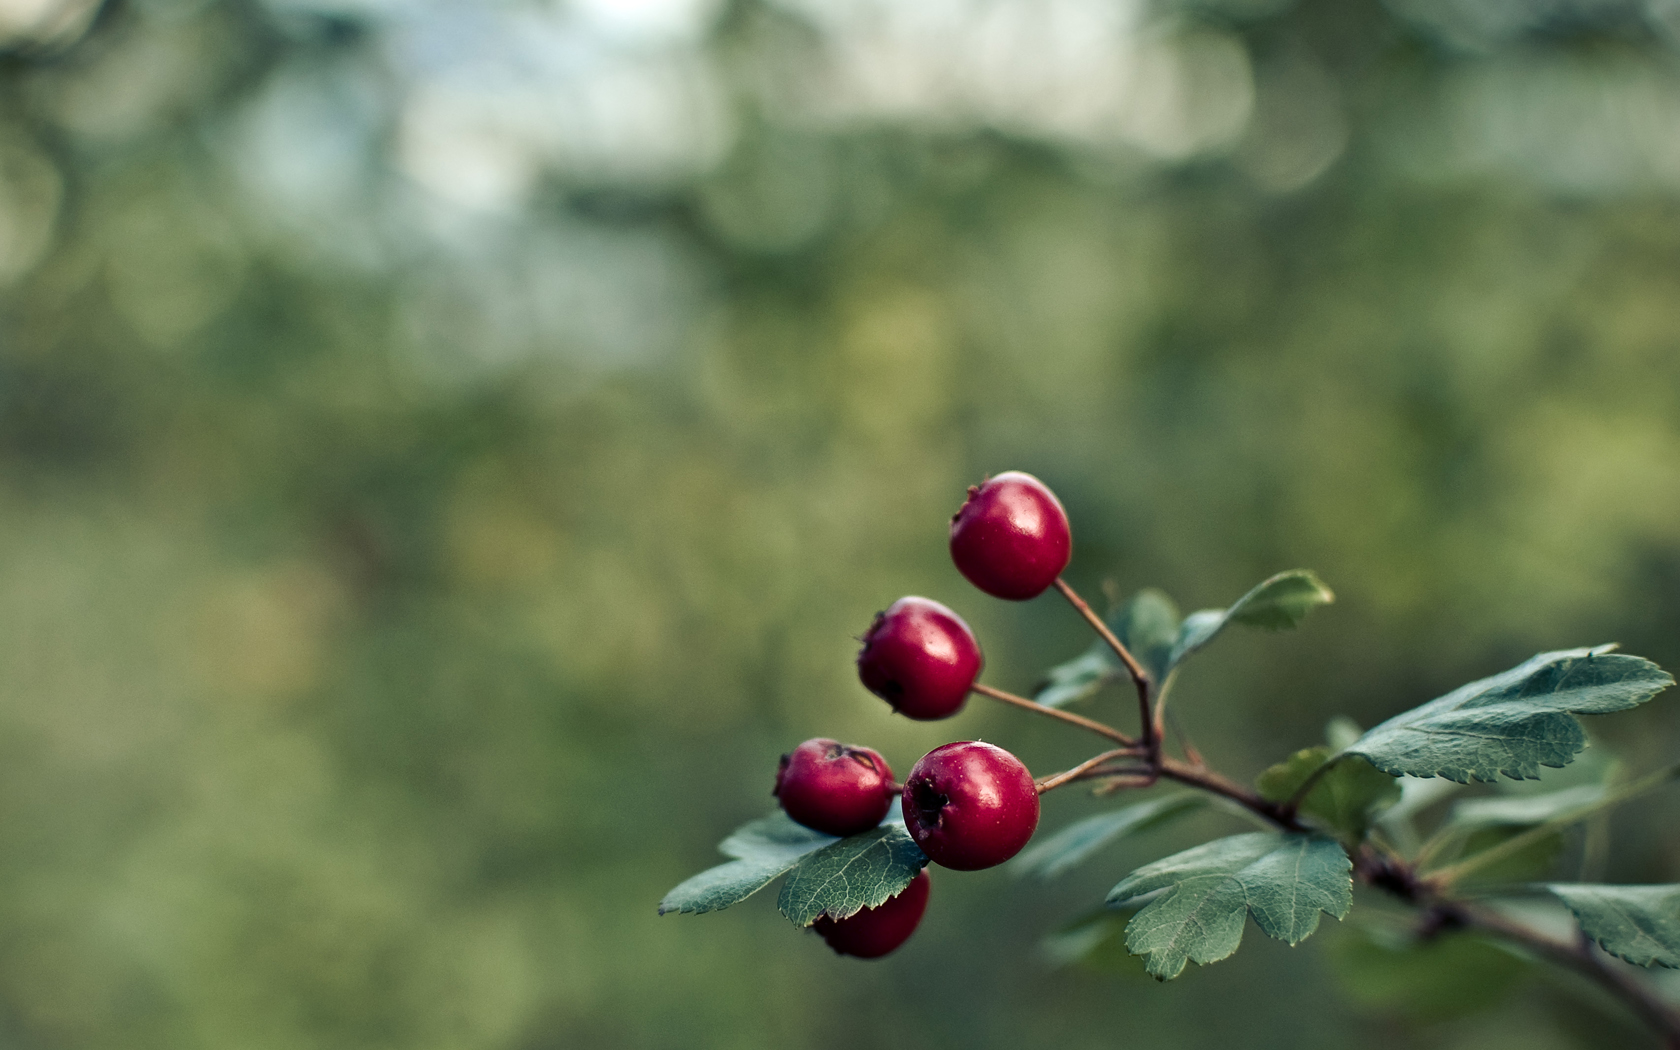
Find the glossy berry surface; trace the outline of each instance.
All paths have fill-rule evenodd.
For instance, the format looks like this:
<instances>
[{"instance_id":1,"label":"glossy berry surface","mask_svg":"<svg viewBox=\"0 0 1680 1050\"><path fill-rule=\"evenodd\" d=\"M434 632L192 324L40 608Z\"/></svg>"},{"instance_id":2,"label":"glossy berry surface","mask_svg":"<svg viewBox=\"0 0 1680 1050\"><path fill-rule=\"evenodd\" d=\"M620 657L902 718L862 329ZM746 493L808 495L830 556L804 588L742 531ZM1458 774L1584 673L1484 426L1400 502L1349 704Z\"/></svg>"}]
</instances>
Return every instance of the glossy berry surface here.
<instances>
[{"instance_id":1,"label":"glossy berry surface","mask_svg":"<svg viewBox=\"0 0 1680 1050\"><path fill-rule=\"evenodd\" d=\"M983 663L979 645L965 622L942 603L910 595L895 602L884 613L878 614L866 635L857 658L858 676L867 689L888 702L899 713L920 721L949 717L963 706Z\"/></svg>"},{"instance_id":2,"label":"glossy berry surface","mask_svg":"<svg viewBox=\"0 0 1680 1050\"><path fill-rule=\"evenodd\" d=\"M870 749L842 744L832 739L814 737L781 757L773 793L790 818L809 828L839 837L856 834L876 826L887 813L894 796L892 771L880 754Z\"/></svg>"},{"instance_id":3,"label":"glossy berry surface","mask_svg":"<svg viewBox=\"0 0 1680 1050\"><path fill-rule=\"evenodd\" d=\"M1032 599L1051 585L1066 567L1071 555L1071 533L1065 510L1050 489L1030 474L1008 471L969 489L968 499L951 520L950 549L956 566L971 583L992 596L1012 600Z\"/></svg>"},{"instance_id":4,"label":"glossy berry surface","mask_svg":"<svg viewBox=\"0 0 1680 1050\"><path fill-rule=\"evenodd\" d=\"M954 742L934 749L917 762L903 788L903 811L907 829L925 854L935 863L957 870L976 870L999 864L1015 855L1030 840L1039 820L1039 801L1033 778L1024 765L1006 750L983 742Z\"/></svg>"},{"instance_id":5,"label":"glossy berry surface","mask_svg":"<svg viewBox=\"0 0 1680 1050\"><path fill-rule=\"evenodd\" d=\"M900 893L874 908L866 908L845 919L833 920L824 915L816 920L813 927L836 953L863 958L877 958L892 952L907 940L919 925L927 904L930 880L927 871L923 868Z\"/></svg>"}]
</instances>

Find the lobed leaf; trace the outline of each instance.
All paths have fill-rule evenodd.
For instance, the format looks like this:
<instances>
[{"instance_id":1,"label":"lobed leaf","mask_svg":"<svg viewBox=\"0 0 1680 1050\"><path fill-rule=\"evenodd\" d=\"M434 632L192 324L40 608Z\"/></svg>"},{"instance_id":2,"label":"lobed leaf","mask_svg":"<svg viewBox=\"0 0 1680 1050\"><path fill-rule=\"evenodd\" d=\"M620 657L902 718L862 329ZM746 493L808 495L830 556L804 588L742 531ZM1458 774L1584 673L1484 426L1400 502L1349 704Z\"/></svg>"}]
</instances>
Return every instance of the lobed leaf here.
<instances>
[{"instance_id":1,"label":"lobed leaf","mask_svg":"<svg viewBox=\"0 0 1680 1050\"><path fill-rule=\"evenodd\" d=\"M1112 889L1106 901L1112 907L1123 907L1151 897L1127 927L1126 945L1133 953L1145 956L1148 973L1164 981L1181 974L1188 960L1203 965L1230 956L1240 944L1245 917L1250 914L1265 933L1294 946L1317 929L1320 911L1341 918L1351 905L1351 862L1336 840L1320 834L1258 832L1219 839L1138 869Z\"/></svg>"},{"instance_id":2,"label":"lobed leaf","mask_svg":"<svg viewBox=\"0 0 1680 1050\"><path fill-rule=\"evenodd\" d=\"M1268 630L1278 630L1297 627L1311 608L1334 601L1334 594L1310 570L1291 570L1273 576L1255 587L1227 609L1198 611L1185 618L1165 661L1164 670L1169 671L1186 657L1208 644L1232 622Z\"/></svg>"},{"instance_id":3,"label":"lobed leaf","mask_svg":"<svg viewBox=\"0 0 1680 1050\"><path fill-rule=\"evenodd\" d=\"M903 890L928 861L902 823L886 823L866 832L833 842L801 858L782 888L777 904L783 914L800 927L808 926L825 913L836 920L846 918L867 907L876 907Z\"/></svg>"},{"instance_id":4,"label":"lobed leaf","mask_svg":"<svg viewBox=\"0 0 1680 1050\"><path fill-rule=\"evenodd\" d=\"M671 890L659 904L659 915L673 912L699 914L724 909L750 896L774 879L797 866L806 855L842 840L801 826L779 811L771 815L745 824L722 842L719 851L735 860L695 875Z\"/></svg>"},{"instance_id":5,"label":"lobed leaf","mask_svg":"<svg viewBox=\"0 0 1680 1050\"><path fill-rule=\"evenodd\" d=\"M1561 767L1585 747L1585 732L1576 715L1605 713L1637 707L1674 681L1653 663L1638 657L1612 653L1612 646L1542 653L1510 671L1469 684L1376 726L1348 748L1346 753L1361 755L1387 774L1444 778L1464 783L1472 779L1491 782L1501 774L1514 779L1536 779L1541 766Z\"/></svg>"},{"instance_id":6,"label":"lobed leaf","mask_svg":"<svg viewBox=\"0 0 1680 1050\"><path fill-rule=\"evenodd\" d=\"M1031 875L1043 879L1056 877L1085 860L1105 845L1127 835L1156 827L1206 803L1205 795L1183 792L1141 802L1078 821L1035 845L1012 862L1012 867L1022 876Z\"/></svg>"},{"instance_id":7,"label":"lobed leaf","mask_svg":"<svg viewBox=\"0 0 1680 1050\"><path fill-rule=\"evenodd\" d=\"M1608 952L1636 965L1680 968L1680 885L1634 885L1551 884L1547 888L1573 912L1582 930Z\"/></svg>"}]
</instances>

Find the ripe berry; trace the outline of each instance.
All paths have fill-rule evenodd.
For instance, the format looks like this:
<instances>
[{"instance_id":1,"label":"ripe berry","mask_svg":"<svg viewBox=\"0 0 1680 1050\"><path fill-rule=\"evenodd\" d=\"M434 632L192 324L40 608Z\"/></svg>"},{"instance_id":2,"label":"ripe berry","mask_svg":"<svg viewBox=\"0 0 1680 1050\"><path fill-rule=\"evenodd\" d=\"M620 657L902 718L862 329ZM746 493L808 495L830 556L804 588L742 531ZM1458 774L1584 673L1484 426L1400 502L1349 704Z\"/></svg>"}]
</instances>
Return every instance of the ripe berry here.
<instances>
[{"instance_id":1,"label":"ripe berry","mask_svg":"<svg viewBox=\"0 0 1680 1050\"><path fill-rule=\"evenodd\" d=\"M871 749L842 744L832 739L816 738L806 741L781 758L773 792L790 818L815 830L840 837L856 834L878 825L889 808L894 794L893 773L881 755Z\"/></svg>"},{"instance_id":2,"label":"ripe berry","mask_svg":"<svg viewBox=\"0 0 1680 1050\"><path fill-rule=\"evenodd\" d=\"M968 498L951 521L950 548L955 565L970 582L992 596L1013 600L1033 599L1051 585L1066 567L1071 555L1071 534L1066 513L1054 494L1037 478L1021 472L1006 472L968 489Z\"/></svg>"},{"instance_id":3,"label":"ripe berry","mask_svg":"<svg viewBox=\"0 0 1680 1050\"><path fill-rule=\"evenodd\" d=\"M949 717L962 707L983 663L980 648L967 624L946 606L930 599L912 596L899 599L875 618L856 660L860 679L869 690L889 703L899 713L920 721Z\"/></svg>"},{"instance_id":4,"label":"ripe berry","mask_svg":"<svg viewBox=\"0 0 1680 1050\"><path fill-rule=\"evenodd\" d=\"M825 915L815 920L814 927L836 953L869 959L884 956L899 947L916 929L926 908L930 880L924 867L901 892L874 908L865 908L846 919L834 920Z\"/></svg>"},{"instance_id":5,"label":"ripe berry","mask_svg":"<svg viewBox=\"0 0 1680 1050\"><path fill-rule=\"evenodd\" d=\"M1016 854L1030 840L1039 819L1039 800L1034 780L1024 765L1009 752L984 742L955 742L941 746L923 756L914 767L903 788L903 811L907 829L929 859L943 866L959 870L975 870L999 864Z\"/></svg>"}]
</instances>

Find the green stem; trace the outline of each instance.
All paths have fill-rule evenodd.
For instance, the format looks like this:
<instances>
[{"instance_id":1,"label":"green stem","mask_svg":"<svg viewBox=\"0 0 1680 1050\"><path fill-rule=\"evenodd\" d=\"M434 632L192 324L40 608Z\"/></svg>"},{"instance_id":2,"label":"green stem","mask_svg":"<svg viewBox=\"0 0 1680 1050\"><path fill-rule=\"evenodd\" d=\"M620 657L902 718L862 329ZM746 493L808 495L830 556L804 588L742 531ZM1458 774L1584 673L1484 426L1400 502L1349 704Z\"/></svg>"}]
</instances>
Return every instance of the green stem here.
<instances>
[{"instance_id":1,"label":"green stem","mask_svg":"<svg viewBox=\"0 0 1680 1050\"><path fill-rule=\"evenodd\" d=\"M1680 775L1680 763L1676 763L1604 795L1597 801L1575 809L1538 825L1458 863L1427 873L1431 881L1442 888L1449 887L1464 876L1514 854L1562 828L1578 822L1600 811L1622 803L1656 788Z\"/></svg>"},{"instance_id":2,"label":"green stem","mask_svg":"<svg viewBox=\"0 0 1680 1050\"><path fill-rule=\"evenodd\" d=\"M1141 746L1138 741L1103 723L1055 708L1039 704L1031 700L977 682L971 687L972 691L998 701L1071 724L1109 739L1128 749L1136 749Z\"/></svg>"}]
</instances>

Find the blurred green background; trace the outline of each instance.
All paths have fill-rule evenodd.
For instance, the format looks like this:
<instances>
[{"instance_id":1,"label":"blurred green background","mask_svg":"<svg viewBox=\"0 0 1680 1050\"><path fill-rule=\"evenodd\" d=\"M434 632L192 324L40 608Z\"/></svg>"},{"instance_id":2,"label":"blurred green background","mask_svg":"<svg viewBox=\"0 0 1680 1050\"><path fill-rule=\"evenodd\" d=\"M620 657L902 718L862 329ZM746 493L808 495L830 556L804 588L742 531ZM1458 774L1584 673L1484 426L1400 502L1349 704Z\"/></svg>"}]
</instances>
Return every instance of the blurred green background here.
<instances>
[{"instance_id":1,"label":"blurred green background","mask_svg":"<svg viewBox=\"0 0 1680 1050\"><path fill-rule=\"evenodd\" d=\"M1644 1045L1620 1014L1567 977L1514 973L1502 958L1381 965L1345 923L1293 951L1250 931L1238 956L1162 987L1127 970L1055 969L1039 945L1133 866L1234 826L1216 815L1137 839L1050 888L994 872L938 874L919 936L880 964L835 958L760 896L721 916L657 918L654 904L737 824L767 811L776 755L817 734L878 747L902 774L931 745L982 735L1048 772L1089 754L1085 740L989 705L933 725L895 719L854 680L854 639L893 598L919 592L952 604L981 636L991 683L1019 691L1088 642L1065 604L988 600L948 564L945 521L984 473L1025 468L1055 487L1074 521L1073 583L1092 597L1158 584L1189 608L1224 604L1276 569L1314 567L1341 599L1293 635L1225 640L1182 677L1175 705L1214 764L1242 778L1318 738L1336 712L1370 723L1542 650L1610 641L1680 668L1680 5L1673 0L221 0L0 0L0 1046L26 1048L693 1048L1020 1047L1595 1047ZM1606 881L1680 880L1672 795L1618 815ZM1680 711L1673 697L1594 726L1634 769L1674 756ZM1050 829L1096 805L1063 792L1046 801ZM1092 706L1126 724L1124 693Z\"/></svg>"}]
</instances>

